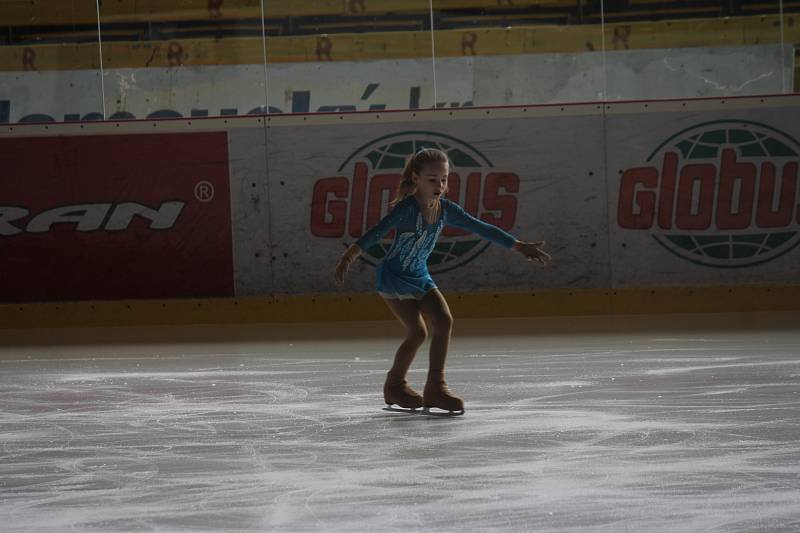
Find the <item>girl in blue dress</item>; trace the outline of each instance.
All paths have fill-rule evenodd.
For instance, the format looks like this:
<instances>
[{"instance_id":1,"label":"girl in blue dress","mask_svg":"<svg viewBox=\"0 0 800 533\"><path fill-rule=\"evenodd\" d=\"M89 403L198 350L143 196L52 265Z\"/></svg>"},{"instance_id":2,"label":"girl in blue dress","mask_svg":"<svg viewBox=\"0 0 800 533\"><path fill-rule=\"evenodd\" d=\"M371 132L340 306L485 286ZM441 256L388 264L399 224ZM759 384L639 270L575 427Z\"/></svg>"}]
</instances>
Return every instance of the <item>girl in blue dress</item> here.
<instances>
[{"instance_id":1,"label":"girl in blue dress","mask_svg":"<svg viewBox=\"0 0 800 533\"><path fill-rule=\"evenodd\" d=\"M345 251L336 268L335 281L340 286L349 267L362 251L368 249L393 228L397 230L393 244L376 269L378 292L393 313L406 328L406 337L398 349L384 386L385 403L411 409L436 407L453 413L464 411L463 399L453 394L444 380L444 367L451 334L453 319L446 301L429 274L427 260L444 226L449 225L465 229L499 245L513 250L544 265L551 257L542 250L545 241L523 242L501 229L472 217L457 204L444 198L449 172L449 160L443 151L428 148L420 150L407 162L396 196L390 204L390 213ZM422 397L411 388L405 378L418 349L424 342L430 330L429 372Z\"/></svg>"}]
</instances>

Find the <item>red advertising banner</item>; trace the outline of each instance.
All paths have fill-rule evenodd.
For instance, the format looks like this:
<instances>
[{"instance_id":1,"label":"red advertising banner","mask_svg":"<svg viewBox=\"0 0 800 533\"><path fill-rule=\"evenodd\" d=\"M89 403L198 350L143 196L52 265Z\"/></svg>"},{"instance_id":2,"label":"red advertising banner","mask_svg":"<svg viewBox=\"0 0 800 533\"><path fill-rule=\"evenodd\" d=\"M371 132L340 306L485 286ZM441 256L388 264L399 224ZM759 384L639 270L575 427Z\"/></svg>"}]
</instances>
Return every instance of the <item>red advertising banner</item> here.
<instances>
[{"instance_id":1,"label":"red advertising banner","mask_svg":"<svg viewBox=\"0 0 800 533\"><path fill-rule=\"evenodd\" d=\"M0 139L0 258L0 301L9 302L69 300L234 296L234 284L227 134L223 132L41 137Z\"/></svg>"}]
</instances>

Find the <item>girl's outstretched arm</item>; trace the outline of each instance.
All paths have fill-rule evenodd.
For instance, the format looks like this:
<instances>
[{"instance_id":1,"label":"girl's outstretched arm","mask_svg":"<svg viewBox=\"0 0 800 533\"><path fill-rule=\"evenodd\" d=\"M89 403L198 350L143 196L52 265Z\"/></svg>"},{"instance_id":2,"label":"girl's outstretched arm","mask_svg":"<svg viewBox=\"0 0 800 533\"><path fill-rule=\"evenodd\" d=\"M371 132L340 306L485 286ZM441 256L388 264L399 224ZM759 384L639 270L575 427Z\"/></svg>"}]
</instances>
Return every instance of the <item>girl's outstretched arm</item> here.
<instances>
[{"instance_id":1,"label":"girl's outstretched arm","mask_svg":"<svg viewBox=\"0 0 800 533\"><path fill-rule=\"evenodd\" d=\"M460 205L447 201L446 223L469 231L494 243L519 252L530 260L546 265L552 257L541 249L544 245L544 241L527 242L518 240L512 235L498 227L480 220L469 214Z\"/></svg>"},{"instance_id":2,"label":"girl's outstretched arm","mask_svg":"<svg viewBox=\"0 0 800 533\"><path fill-rule=\"evenodd\" d=\"M511 249L517 241L514 236L498 227L480 220L467 213L460 205L450 201L443 201L446 216L445 221L446 224L464 229L496 244Z\"/></svg>"}]
</instances>

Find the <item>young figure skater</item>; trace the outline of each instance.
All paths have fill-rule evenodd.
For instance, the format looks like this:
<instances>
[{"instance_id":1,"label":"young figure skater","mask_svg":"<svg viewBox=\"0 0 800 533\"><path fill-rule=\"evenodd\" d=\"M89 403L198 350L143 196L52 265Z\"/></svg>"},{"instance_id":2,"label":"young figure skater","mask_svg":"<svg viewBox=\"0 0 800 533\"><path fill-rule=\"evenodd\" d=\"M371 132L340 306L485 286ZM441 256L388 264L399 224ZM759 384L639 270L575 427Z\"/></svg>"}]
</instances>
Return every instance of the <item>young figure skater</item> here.
<instances>
[{"instance_id":1,"label":"young figure skater","mask_svg":"<svg viewBox=\"0 0 800 533\"><path fill-rule=\"evenodd\" d=\"M393 313L407 329L406 337L399 347L384 386L384 397L387 404L412 409L434 407L451 412L464 410L463 399L451 393L444 379L444 367L450 339L453 319L446 301L429 274L427 260L443 227L449 225L465 229L495 243L518 252L545 265L551 257L541 249L545 241L522 242L496 226L480 221L464 211L459 205L444 198L448 185L449 161L445 152L431 148L420 150L407 161L395 198L390 202L390 213L346 250L336 267L335 282L340 286L348 269L363 250L367 250L391 229L397 228L392 246L377 267L377 290ZM405 378L418 349L423 343L430 329L429 372L422 396L410 388Z\"/></svg>"}]
</instances>

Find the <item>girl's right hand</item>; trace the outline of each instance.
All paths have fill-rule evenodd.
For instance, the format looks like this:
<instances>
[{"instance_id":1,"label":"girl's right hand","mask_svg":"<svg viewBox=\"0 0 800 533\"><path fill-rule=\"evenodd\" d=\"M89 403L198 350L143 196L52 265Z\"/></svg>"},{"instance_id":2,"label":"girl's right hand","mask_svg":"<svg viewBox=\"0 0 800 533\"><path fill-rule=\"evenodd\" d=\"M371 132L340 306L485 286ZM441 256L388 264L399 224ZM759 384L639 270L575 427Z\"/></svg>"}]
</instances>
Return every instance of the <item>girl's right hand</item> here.
<instances>
[{"instance_id":1,"label":"girl's right hand","mask_svg":"<svg viewBox=\"0 0 800 533\"><path fill-rule=\"evenodd\" d=\"M344 281L344 277L345 273L349 270L350 263L343 257L339 262L336 267L334 275L334 281L337 286L342 286Z\"/></svg>"},{"instance_id":2,"label":"girl's right hand","mask_svg":"<svg viewBox=\"0 0 800 533\"><path fill-rule=\"evenodd\" d=\"M546 241L536 241L532 242L516 241L512 247L516 251L517 251L523 255L530 261L536 261L543 265L547 265L551 259L551 256L542 249Z\"/></svg>"},{"instance_id":3,"label":"girl's right hand","mask_svg":"<svg viewBox=\"0 0 800 533\"><path fill-rule=\"evenodd\" d=\"M360 254L361 250L357 245L353 244L345 251L336 267L334 275L334 282L337 286L341 286L344 281L344 274L348 271L350 266Z\"/></svg>"}]
</instances>

